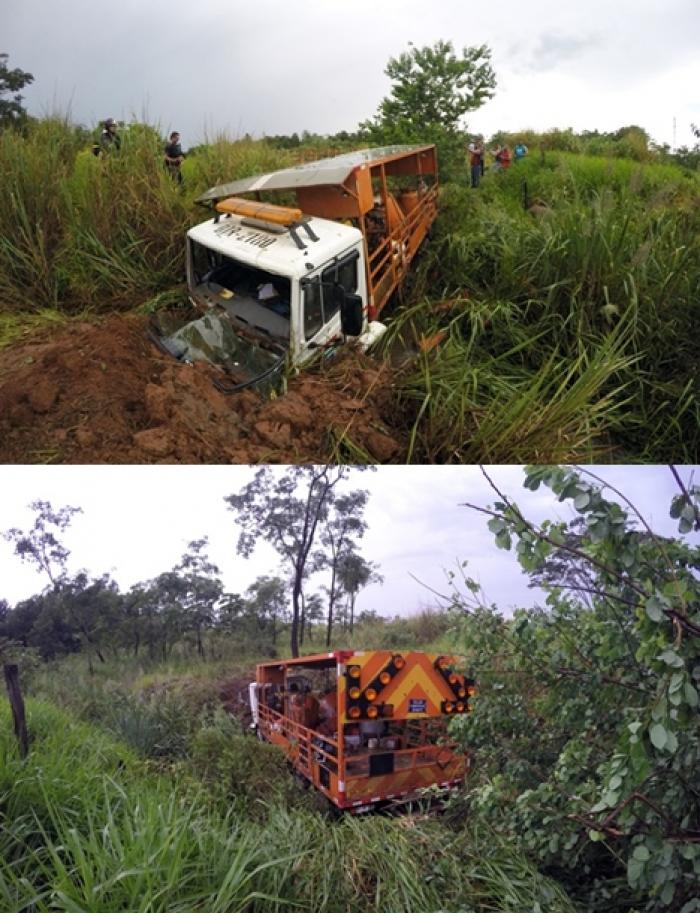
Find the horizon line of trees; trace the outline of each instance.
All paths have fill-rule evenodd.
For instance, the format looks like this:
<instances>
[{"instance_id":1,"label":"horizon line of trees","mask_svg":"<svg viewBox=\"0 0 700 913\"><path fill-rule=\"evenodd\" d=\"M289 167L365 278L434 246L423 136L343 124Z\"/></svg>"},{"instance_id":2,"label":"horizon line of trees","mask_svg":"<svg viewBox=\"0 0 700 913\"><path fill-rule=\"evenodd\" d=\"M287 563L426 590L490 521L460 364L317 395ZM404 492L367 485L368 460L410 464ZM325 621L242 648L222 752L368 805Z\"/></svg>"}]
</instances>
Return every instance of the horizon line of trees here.
<instances>
[{"instance_id":1,"label":"horizon line of trees","mask_svg":"<svg viewBox=\"0 0 700 913\"><path fill-rule=\"evenodd\" d=\"M207 659L207 642L212 633L232 636L256 650L275 653L282 628L288 626L292 655L297 656L305 641L311 641L323 624L326 647L331 643L334 626L352 631L357 620L356 600L361 588L382 580L376 564L363 557L358 547L367 527L363 517L368 498L364 489L337 491L336 486L348 478L350 468L327 466L290 467L278 477L264 466L239 493L224 498L239 524L238 554L248 558L260 540L268 540L283 562L278 572L259 576L242 594L226 591L219 568L209 559L207 536L191 541L177 565L123 592L109 574L94 576L83 570L69 575L66 565L70 554L61 538L81 508L68 506L55 510L48 501L33 501L34 523L30 530L7 529L2 536L13 545L16 556L34 566L49 581L43 591L12 606L0 598L0 654L9 655L13 650L31 648L46 660L77 651L87 652L89 663L124 654L168 660L177 644ZM327 573L327 583L319 588L311 585L312 576Z\"/></svg>"},{"instance_id":2,"label":"horizon line of trees","mask_svg":"<svg viewBox=\"0 0 700 913\"><path fill-rule=\"evenodd\" d=\"M321 134L306 129L288 134L262 135L261 140L276 148L301 151L305 148L323 149L326 153L341 152L361 144L388 144L408 142L435 142L438 146L444 173L450 174L464 158L464 145L473 134L464 120L467 114L481 107L495 95L496 75L491 65L491 49L487 46L465 47L458 53L450 41L439 41L419 48L409 41L409 49L388 61L384 71L391 81L390 93L379 103L376 115L358 124L355 129ZM570 127L538 131L527 128L516 131L497 131L489 138L488 143L521 142L542 152L560 151L625 158L643 162L659 161L673 163L692 170L700 168L700 142L673 148L667 143L657 143L643 127L632 123L612 131L584 130L577 132ZM22 105L21 89L33 82L33 75L18 68L9 69L7 53L0 53L0 128L25 129L33 119ZM96 130L76 124L75 129L84 134L87 143ZM196 154L207 143L194 145L188 149L188 155ZM700 141L700 129L693 123L690 128L695 139ZM244 139L254 140L249 133Z\"/></svg>"}]
</instances>

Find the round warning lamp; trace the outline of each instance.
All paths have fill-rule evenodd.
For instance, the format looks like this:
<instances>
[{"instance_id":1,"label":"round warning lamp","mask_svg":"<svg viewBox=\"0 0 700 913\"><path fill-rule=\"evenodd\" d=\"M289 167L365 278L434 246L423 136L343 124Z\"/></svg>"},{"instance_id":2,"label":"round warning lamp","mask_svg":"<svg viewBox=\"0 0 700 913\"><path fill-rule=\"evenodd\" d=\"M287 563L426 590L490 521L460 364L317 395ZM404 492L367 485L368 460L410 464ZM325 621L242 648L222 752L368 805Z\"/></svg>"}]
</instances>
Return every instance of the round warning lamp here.
<instances>
[{"instance_id":1,"label":"round warning lamp","mask_svg":"<svg viewBox=\"0 0 700 913\"><path fill-rule=\"evenodd\" d=\"M378 708L375 706L371 706L367 708L367 714L368 718L372 719L378 717Z\"/></svg>"},{"instance_id":2,"label":"round warning lamp","mask_svg":"<svg viewBox=\"0 0 700 913\"><path fill-rule=\"evenodd\" d=\"M348 716L353 719L359 718L360 714L360 708L355 706L348 709Z\"/></svg>"},{"instance_id":3,"label":"round warning lamp","mask_svg":"<svg viewBox=\"0 0 700 913\"><path fill-rule=\"evenodd\" d=\"M445 702L445 708L444 708L446 713L451 713L454 711L454 707L453 703L449 702Z\"/></svg>"},{"instance_id":4,"label":"round warning lamp","mask_svg":"<svg viewBox=\"0 0 700 913\"><path fill-rule=\"evenodd\" d=\"M370 687L365 690L365 696L368 701L372 701L376 700L377 696L377 691L373 688Z\"/></svg>"},{"instance_id":5,"label":"round warning lamp","mask_svg":"<svg viewBox=\"0 0 700 913\"><path fill-rule=\"evenodd\" d=\"M380 683L384 685L388 684L391 680L391 674L387 671L383 671L379 676Z\"/></svg>"},{"instance_id":6,"label":"round warning lamp","mask_svg":"<svg viewBox=\"0 0 700 913\"><path fill-rule=\"evenodd\" d=\"M358 686L354 686L349 689L348 694L351 699L356 700L360 698L361 694L361 690Z\"/></svg>"},{"instance_id":7,"label":"round warning lamp","mask_svg":"<svg viewBox=\"0 0 700 913\"><path fill-rule=\"evenodd\" d=\"M405 661L403 657L399 655L395 655L393 659L394 664L397 669L402 669L405 665Z\"/></svg>"},{"instance_id":8,"label":"round warning lamp","mask_svg":"<svg viewBox=\"0 0 700 913\"><path fill-rule=\"evenodd\" d=\"M359 666L353 665L348 668L348 674L351 678L355 679L359 679L361 674L361 670Z\"/></svg>"}]
</instances>

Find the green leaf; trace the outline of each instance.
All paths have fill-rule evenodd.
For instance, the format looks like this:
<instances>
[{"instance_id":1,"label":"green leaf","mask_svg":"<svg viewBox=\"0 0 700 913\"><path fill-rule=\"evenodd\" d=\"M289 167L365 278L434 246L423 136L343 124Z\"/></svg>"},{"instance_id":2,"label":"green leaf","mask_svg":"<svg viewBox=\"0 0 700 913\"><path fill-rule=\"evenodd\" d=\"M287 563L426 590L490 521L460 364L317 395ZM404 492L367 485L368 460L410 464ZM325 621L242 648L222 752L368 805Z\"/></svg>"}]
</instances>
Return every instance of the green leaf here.
<instances>
[{"instance_id":1,"label":"green leaf","mask_svg":"<svg viewBox=\"0 0 700 913\"><path fill-rule=\"evenodd\" d=\"M667 732L664 726L659 723L655 723L650 727L649 732L650 739L652 743L657 749L661 750L665 747L667 740Z\"/></svg>"},{"instance_id":2,"label":"green leaf","mask_svg":"<svg viewBox=\"0 0 700 913\"><path fill-rule=\"evenodd\" d=\"M693 524L696 518L696 514L694 506L690 503L686 503L683 507L681 511L681 518Z\"/></svg>"},{"instance_id":3,"label":"green leaf","mask_svg":"<svg viewBox=\"0 0 700 913\"><path fill-rule=\"evenodd\" d=\"M652 596L646 601L645 608L646 614L652 621L661 622L665 617L663 613L663 604L657 596Z\"/></svg>"},{"instance_id":4,"label":"green leaf","mask_svg":"<svg viewBox=\"0 0 700 913\"><path fill-rule=\"evenodd\" d=\"M587 492L583 492L578 494L574 500L574 504L575 508L581 512L589 505L590 501L590 496Z\"/></svg>"},{"instance_id":5,"label":"green leaf","mask_svg":"<svg viewBox=\"0 0 700 913\"><path fill-rule=\"evenodd\" d=\"M669 880L664 886L661 892L660 898L661 902L665 905L669 905L672 901L675 893L675 885L673 881Z\"/></svg>"},{"instance_id":6,"label":"green leaf","mask_svg":"<svg viewBox=\"0 0 700 913\"><path fill-rule=\"evenodd\" d=\"M685 676L681 673L674 673L671 677L669 684L669 694L672 694L681 689L683 685L685 680Z\"/></svg>"},{"instance_id":7,"label":"green leaf","mask_svg":"<svg viewBox=\"0 0 700 913\"><path fill-rule=\"evenodd\" d=\"M684 694L686 702L691 708L697 708L700 701L697 691L690 682L686 682L684 689Z\"/></svg>"},{"instance_id":8,"label":"green leaf","mask_svg":"<svg viewBox=\"0 0 700 913\"><path fill-rule=\"evenodd\" d=\"M604 834L600 831L591 829L588 832L589 839L594 842L598 842L604 840Z\"/></svg>"},{"instance_id":9,"label":"green leaf","mask_svg":"<svg viewBox=\"0 0 700 913\"><path fill-rule=\"evenodd\" d=\"M506 529L506 524L504 520L498 517L494 517L489 520L487 525L488 525L489 530L495 534L497 534Z\"/></svg>"},{"instance_id":10,"label":"green leaf","mask_svg":"<svg viewBox=\"0 0 700 913\"><path fill-rule=\"evenodd\" d=\"M619 792L609 789L604 794L601 801L605 803L608 807L613 808L616 806L619 800Z\"/></svg>"},{"instance_id":11,"label":"green leaf","mask_svg":"<svg viewBox=\"0 0 700 913\"><path fill-rule=\"evenodd\" d=\"M678 741L676 735L671 731L667 730L666 735L667 739L665 749L669 751L669 753L673 754L677 751L678 747Z\"/></svg>"},{"instance_id":12,"label":"green leaf","mask_svg":"<svg viewBox=\"0 0 700 913\"><path fill-rule=\"evenodd\" d=\"M657 659L663 662L670 667L677 668L683 667L684 663L683 659L674 650L668 649L658 655Z\"/></svg>"},{"instance_id":13,"label":"green leaf","mask_svg":"<svg viewBox=\"0 0 700 913\"><path fill-rule=\"evenodd\" d=\"M643 844L639 844L633 849L632 857L643 862L649 860L651 856L649 849Z\"/></svg>"},{"instance_id":14,"label":"green leaf","mask_svg":"<svg viewBox=\"0 0 700 913\"><path fill-rule=\"evenodd\" d=\"M504 529L497 533L495 540L497 547L506 550L510 550L512 542L511 538L508 532Z\"/></svg>"},{"instance_id":15,"label":"green leaf","mask_svg":"<svg viewBox=\"0 0 700 913\"><path fill-rule=\"evenodd\" d=\"M683 507L686 502L685 496L679 495L672 499L670 510L670 516L674 519L678 519L681 515Z\"/></svg>"},{"instance_id":16,"label":"green leaf","mask_svg":"<svg viewBox=\"0 0 700 913\"><path fill-rule=\"evenodd\" d=\"M644 866L642 862L632 857L628 861L627 871L629 883L633 886L635 886L642 874Z\"/></svg>"}]
</instances>

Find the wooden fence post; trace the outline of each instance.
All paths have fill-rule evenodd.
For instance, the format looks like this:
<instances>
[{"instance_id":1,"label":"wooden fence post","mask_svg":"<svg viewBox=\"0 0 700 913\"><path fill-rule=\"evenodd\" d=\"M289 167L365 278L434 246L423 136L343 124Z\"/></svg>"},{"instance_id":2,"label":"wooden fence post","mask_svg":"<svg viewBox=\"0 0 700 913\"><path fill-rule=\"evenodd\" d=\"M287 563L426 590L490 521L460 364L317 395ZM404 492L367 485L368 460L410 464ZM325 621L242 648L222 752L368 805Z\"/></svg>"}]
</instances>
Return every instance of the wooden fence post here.
<instances>
[{"instance_id":1,"label":"wooden fence post","mask_svg":"<svg viewBox=\"0 0 700 913\"><path fill-rule=\"evenodd\" d=\"M19 744L20 756L26 758L28 751L28 734L26 722L24 703L19 682L19 672L17 664L4 664L4 673L10 704L13 716L15 733Z\"/></svg>"}]
</instances>

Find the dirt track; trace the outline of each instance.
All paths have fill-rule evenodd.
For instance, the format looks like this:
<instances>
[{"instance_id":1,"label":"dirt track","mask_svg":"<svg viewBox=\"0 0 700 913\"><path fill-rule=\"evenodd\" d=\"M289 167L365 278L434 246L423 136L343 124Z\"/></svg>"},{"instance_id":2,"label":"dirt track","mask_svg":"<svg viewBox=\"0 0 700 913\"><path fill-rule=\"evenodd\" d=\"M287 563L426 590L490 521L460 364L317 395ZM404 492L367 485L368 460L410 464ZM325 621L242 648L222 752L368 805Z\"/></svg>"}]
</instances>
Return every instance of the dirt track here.
<instances>
[{"instance_id":1,"label":"dirt track","mask_svg":"<svg viewBox=\"0 0 700 913\"><path fill-rule=\"evenodd\" d=\"M334 443L343 435L378 463L402 459L403 445L386 426L385 418L391 415L388 368L351 351L291 380L286 396L267 402L249 390L226 397L211 384L215 370L207 365L185 366L159 352L146 336L147 319L114 316L97 323L73 323L0 351L0 461L7 463L189 463L322 462L339 457Z\"/></svg>"}]
</instances>

